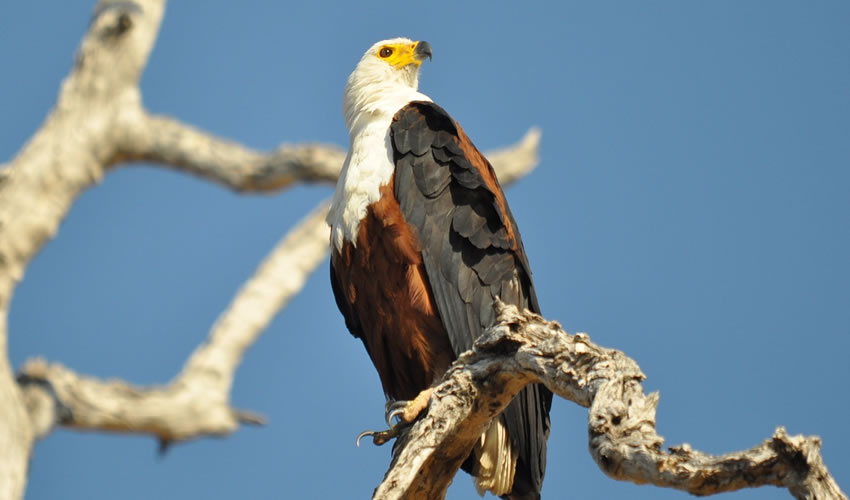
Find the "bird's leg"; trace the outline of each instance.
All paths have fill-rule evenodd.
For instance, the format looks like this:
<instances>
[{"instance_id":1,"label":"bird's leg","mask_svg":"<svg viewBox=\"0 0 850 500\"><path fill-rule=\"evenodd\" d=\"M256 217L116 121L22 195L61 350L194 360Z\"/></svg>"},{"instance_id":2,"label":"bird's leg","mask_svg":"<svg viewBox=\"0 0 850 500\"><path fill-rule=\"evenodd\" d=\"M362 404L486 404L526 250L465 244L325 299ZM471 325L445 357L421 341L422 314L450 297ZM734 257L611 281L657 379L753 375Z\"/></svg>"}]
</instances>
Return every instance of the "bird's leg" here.
<instances>
[{"instance_id":1,"label":"bird's leg","mask_svg":"<svg viewBox=\"0 0 850 500\"><path fill-rule=\"evenodd\" d=\"M413 400L405 401L388 401L385 407L385 416L389 429L382 431L365 431L357 437L357 446L359 446L360 439L366 436L372 436L374 444L379 446L398 436L403 430L415 421L418 417L427 407L431 396L433 392L433 388L429 388L420 392ZM398 416L398 420L394 425L392 420Z\"/></svg>"}]
</instances>

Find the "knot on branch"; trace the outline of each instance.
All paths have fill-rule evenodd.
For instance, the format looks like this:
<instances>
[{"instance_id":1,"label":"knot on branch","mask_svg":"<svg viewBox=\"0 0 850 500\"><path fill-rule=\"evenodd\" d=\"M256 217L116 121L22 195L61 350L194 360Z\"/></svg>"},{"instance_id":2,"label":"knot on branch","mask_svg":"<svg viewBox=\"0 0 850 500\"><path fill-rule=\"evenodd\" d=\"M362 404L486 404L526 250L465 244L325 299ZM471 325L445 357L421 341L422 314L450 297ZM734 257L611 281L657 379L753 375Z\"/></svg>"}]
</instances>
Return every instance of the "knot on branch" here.
<instances>
[{"instance_id":1,"label":"knot on branch","mask_svg":"<svg viewBox=\"0 0 850 500\"><path fill-rule=\"evenodd\" d=\"M793 471L804 476L808 474L811 468L809 462L813 455L815 456L819 455L821 445L819 437L811 437L807 438L803 436L790 437L784 427L778 427L770 441L772 447L781 458L788 463Z\"/></svg>"},{"instance_id":2,"label":"knot on branch","mask_svg":"<svg viewBox=\"0 0 850 500\"><path fill-rule=\"evenodd\" d=\"M777 455L781 470L777 474L784 486L788 487L790 492L797 498L833 498L846 500L846 496L841 492L837 484L829 473L824 463L820 452L822 443L818 436L805 436L801 435L789 436L785 428L780 426L776 430L772 438L767 443Z\"/></svg>"},{"instance_id":3,"label":"knot on branch","mask_svg":"<svg viewBox=\"0 0 850 500\"><path fill-rule=\"evenodd\" d=\"M34 365L33 373L21 373L16 376L16 382L21 390L26 408L31 420L36 438L40 439L49 433L54 426L68 423L73 420L73 413L70 407L63 402L57 393L52 383L42 374L46 373L39 369L39 365L47 366L42 360L38 360L30 364Z\"/></svg>"},{"instance_id":4,"label":"knot on branch","mask_svg":"<svg viewBox=\"0 0 850 500\"><path fill-rule=\"evenodd\" d=\"M629 477L630 461L636 460L636 455L646 458L653 453L659 453L664 440L655 433L655 415L659 398L657 392L645 397L638 380L633 377L615 377L604 382L596 393L589 414L589 443L592 455L603 471L613 478L624 479Z\"/></svg>"},{"instance_id":5,"label":"knot on branch","mask_svg":"<svg viewBox=\"0 0 850 500\"><path fill-rule=\"evenodd\" d=\"M91 23L99 28L98 33L103 40L112 39L120 37L129 31L134 25L134 21L133 17L143 13L143 9L137 2L117 0L115 1L104 1L98 4L93 14Z\"/></svg>"},{"instance_id":6,"label":"knot on branch","mask_svg":"<svg viewBox=\"0 0 850 500\"><path fill-rule=\"evenodd\" d=\"M480 352L497 354L512 355L523 346L536 346L551 340L553 331L561 330L561 326L558 322L546 320L541 316L528 310L521 310L515 306L504 303L497 297L495 305L497 313L496 323L475 341L474 348Z\"/></svg>"}]
</instances>

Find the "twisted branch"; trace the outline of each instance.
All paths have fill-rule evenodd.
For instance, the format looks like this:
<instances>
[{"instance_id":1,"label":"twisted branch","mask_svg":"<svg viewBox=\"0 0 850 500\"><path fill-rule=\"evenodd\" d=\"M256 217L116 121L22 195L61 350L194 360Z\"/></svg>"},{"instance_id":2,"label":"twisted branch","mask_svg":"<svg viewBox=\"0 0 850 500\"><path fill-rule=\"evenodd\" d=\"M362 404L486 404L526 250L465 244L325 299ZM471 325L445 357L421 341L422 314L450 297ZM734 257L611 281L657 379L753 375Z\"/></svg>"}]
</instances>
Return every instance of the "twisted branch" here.
<instances>
[{"instance_id":1,"label":"twisted branch","mask_svg":"<svg viewBox=\"0 0 850 500\"><path fill-rule=\"evenodd\" d=\"M655 414L659 394L644 395L641 382L645 377L636 363L620 351L597 346L584 334L569 335L558 325L530 312L521 312L512 306L502 306L497 324L476 341L473 349L460 357L433 392L427 414L421 417L396 444L391 467L373 496L382 500L442 498L457 470L490 419L502 411L516 394L528 383L542 382L557 395L589 408L590 451L600 468L611 478L678 489L696 495L708 495L767 485L783 487L798 499L847 499L823 463L820 453L820 438L789 435L780 426L769 440L748 450L715 456L697 451L685 444L662 450L663 440L656 432Z\"/></svg>"}]
</instances>

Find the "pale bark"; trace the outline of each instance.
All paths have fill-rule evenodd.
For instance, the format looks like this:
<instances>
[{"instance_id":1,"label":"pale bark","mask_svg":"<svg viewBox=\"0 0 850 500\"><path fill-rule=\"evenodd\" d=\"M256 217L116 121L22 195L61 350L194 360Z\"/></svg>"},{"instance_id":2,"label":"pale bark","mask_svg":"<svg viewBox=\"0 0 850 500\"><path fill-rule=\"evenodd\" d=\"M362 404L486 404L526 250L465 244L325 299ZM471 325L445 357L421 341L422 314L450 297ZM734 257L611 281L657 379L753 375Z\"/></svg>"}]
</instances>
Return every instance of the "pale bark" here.
<instances>
[{"instance_id":1,"label":"pale bark","mask_svg":"<svg viewBox=\"0 0 850 500\"><path fill-rule=\"evenodd\" d=\"M679 489L695 495L708 495L767 485L785 487L797 499L846 499L823 463L820 453L820 438L789 435L781 427L765 442L748 450L715 456L693 450L687 443L664 450L662 438L656 433L655 416L658 394L645 395L641 385L644 376L637 364L622 352L597 346L584 334L568 335L560 326L528 311L521 312L511 305L501 308L498 323L476 341L473 350L462 355L435 389L427 412L398 439L390 469L373 496L380 499L425 499L442 498L462 462L490 419L503 410L515 394L529 383L542 382L557 395L589 408L588 426L590 451L600 468L613 479Z\"/></svg>"},{"instance_id":2,"label":"pale bark","mask_svg":"<svg viewBox=\"0 0 850 500\"><path fill-rule=\"evenodd\" d=\"M276 191L289 186L297 181L335 182L345 157L345 151L339 147L327 145L284 145L271 153L259 152L227 140L216 137L167 117L144 114L130 125L121 145L122 159L129 161L146 161L187 172L218 183L240 192L255 191Z\"/></svg>"},{"instance_id":3,"label":"pale bark","mask_svg":"<svg viewBox=\"0 0 850 500\"><path fill-rule=\"evenodd\" d=\"M101 178L104 168L115 155L114 141L103 139L111 135L115 124L132 116L141 107L137 81L154 42L164 7L164 1L149 0L138 4L105 2L99 3L86 36L81 44L71 73L62 84L57 103L42 126L5 169L0 189L0 423L0 447L3 451L0 466L0 498L13 499L22 496L26 478L26 470L34 436L33 427L26 415L24 398L14 382L7 351L7 325L8 309L14 287L21 278L29 261L46 240L54 235L60 222L80 192Z\"/></svg>"}]
</instances>

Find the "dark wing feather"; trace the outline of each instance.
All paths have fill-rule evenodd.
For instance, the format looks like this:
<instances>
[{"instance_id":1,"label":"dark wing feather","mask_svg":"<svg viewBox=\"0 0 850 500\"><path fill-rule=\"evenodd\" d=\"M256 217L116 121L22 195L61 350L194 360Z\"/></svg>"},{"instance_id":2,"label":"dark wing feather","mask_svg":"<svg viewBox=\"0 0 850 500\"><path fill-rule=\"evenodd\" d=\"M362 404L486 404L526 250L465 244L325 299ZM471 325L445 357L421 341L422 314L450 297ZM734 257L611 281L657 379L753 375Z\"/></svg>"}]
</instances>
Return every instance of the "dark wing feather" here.
<instances>
[{"instance_id":1,"label":"dark wing feather","mask_svg":"<svg viewBox=\"0 0 850 500\"><path fill-rule=\"evenodd\" d=\"M499 297L502 301L539 312L528 263L517 227L490 165L472 144L461 129L441 107L429 102L413 102L401 109L395 117L390 129L396 166L394 182L395 193L405 219L418 232L427 276L439 314L446 328L455 355L470 349L475 339L495 321L494 298ZM502 415L514 444L519 452L522 470L518 470L514 493L522 497L522 491L539 492L545 466L545 450L549 427L549 412L552 394L541 385L532 385L519 394Z\"/></svg>"}]
</instances>

